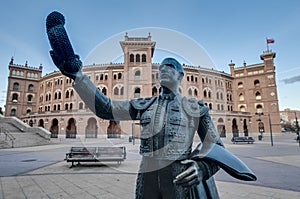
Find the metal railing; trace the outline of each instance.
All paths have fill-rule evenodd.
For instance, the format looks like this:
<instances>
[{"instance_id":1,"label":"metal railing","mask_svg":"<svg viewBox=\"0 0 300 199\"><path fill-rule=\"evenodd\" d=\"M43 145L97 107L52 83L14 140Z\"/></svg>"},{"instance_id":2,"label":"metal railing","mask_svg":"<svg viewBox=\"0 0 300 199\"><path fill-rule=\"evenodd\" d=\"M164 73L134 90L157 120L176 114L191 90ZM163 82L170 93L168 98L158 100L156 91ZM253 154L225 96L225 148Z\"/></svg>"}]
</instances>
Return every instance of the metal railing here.
<instances>
[{"instance_id":1,"label":"metal railing","mask_svg":"<svg viewBox=\"0 0 300 199\"><path fill-rule=\"evenodd\" d=\"M16 138L12 135L5 129L2 127L0 127L0 134L3 133L4 133L5 137L5 141L9 140L10 141L11 141L12 148L14 148L14 141Z\"/></svg>"}]
</instances>

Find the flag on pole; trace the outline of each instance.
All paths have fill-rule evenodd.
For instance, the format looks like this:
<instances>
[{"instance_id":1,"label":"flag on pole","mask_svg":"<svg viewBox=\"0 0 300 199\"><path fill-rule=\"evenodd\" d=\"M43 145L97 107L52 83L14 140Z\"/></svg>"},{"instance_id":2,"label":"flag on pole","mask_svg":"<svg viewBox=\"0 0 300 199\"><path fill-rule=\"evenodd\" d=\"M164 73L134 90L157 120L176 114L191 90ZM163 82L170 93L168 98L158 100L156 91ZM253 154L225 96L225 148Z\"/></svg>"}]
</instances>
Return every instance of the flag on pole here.
<instances>
[{"instance_id":1,"label":"flag on pole","mask_svg":"<svg viewBox=\"0 0 300 199\"><path fill-rule=\"evenodd\" d=\"M268 39L267 37L267 44L272 44L276 41L273 39Z\"/></svg>"}]
</instances>

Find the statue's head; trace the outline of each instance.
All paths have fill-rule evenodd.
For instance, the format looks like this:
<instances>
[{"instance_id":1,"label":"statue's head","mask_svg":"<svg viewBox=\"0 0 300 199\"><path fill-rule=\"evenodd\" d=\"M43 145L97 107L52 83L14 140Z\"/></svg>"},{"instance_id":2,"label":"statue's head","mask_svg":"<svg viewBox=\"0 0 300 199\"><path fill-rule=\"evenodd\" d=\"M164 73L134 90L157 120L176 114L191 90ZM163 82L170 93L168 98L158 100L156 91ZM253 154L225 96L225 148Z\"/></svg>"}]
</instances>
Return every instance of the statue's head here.
<instances>
[{"instance_id":1,"label":"statue's head","mask_svg":"<svg viewBox=\"0 0 300 199\"><path fill-rule=\"evenodd\" d=\"M161 63L161 65L167 65L173 67L175 70L183 75L184 75L184 71L182 66L176 59L172 58L165 58Z\"/></svg>"},{"instance_id":2,"label":"statue's head","mask_svg":"<svg viewBox=\"0 0 300 199\"><path fill-rule=\"evenodd\" d=\"M158 78L161 85L162 86L171 90L175 93L178 89L181 81L184 75L183 67L182 66L176 59L172 58L165 58L161 63L159 67Z\"/></svg>"}]
</instances>

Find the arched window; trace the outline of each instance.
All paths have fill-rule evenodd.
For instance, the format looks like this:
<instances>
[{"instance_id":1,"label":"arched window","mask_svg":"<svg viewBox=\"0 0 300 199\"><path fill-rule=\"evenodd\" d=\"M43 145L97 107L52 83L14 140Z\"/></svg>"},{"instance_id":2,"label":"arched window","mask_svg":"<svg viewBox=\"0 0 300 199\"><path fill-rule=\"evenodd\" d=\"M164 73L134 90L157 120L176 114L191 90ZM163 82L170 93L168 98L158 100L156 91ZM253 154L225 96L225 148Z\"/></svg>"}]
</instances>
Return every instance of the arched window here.
<instances>
[{"instance_id":1,"label":"arched window","mask_svg":"<svg viewBox=\"0 0 300 199\"><path fill-rule=\"evenodd\" d=\"M209 109L212 109L212 103L209 103Z\"/></svg>"},{"instance_id":2,"label":"arched window","mask_svg":"<svg viewBox=\"0 0 300 199\"><path fill-rule=\"evenodd\" d=\"M238 88L243 88L243 83L242 82L238 82Z\"/></svg>"},{"instance_id":3,"label":"arched window","mask_svg":"<svg viewBox=\"0 0 300 199\"><path fill-rule=\"evenodd\" d=\"M239 96L239 101L244 101L244 97L243 93L240 93Z\"/></svg>"},{"instance_id":4,"label":"arched window","mask_svg":"<svg viewBox=\"0 0 300 199\"><path fill-rule=\"evenodd\" d=\"M58 99L61 99L61 92L58 92Z\"/></svg>"},{"instance_id":5,"label":"arched window","mask_svg":"<svg viewBox=\"0 0 300 199\"><path fill-rule=\"evenodd\" d=\"M261 100L261 94L258 90L255 95L256 96L256 100Z\"/></svg>"},{"instance_id":6,"label":"arched window","mask_svg":"<svg viewBox=\"0 0 300 199\"><path fill-rule=\"evenodd\" d=\"M116 86L113 91L114 91L114 95L119 95L119 90L117 86Z\"/></svg>"},{"instance_id":7,"label":"arched window","mask_svg":"<svg viewBox=\"0 0 300 199\"><path fill-rule=\"evenodd\" d=\"M11 113L10 114L11 116L15 116L16 114L16 109L12 108L14 109L11 109Z\"/></svg>"},{"instance_id":8,"label":"arched window","mask_svg":"<svg viewBox=\"0 0 300 199\"><path fill-rule=\"evenodd\" d=\"M118 73L118 79L121 79L122 77L122 73Z\"/></svg>"},{"instance_id":9,"label":"arched window","mask_svg":"<svg viewBox=\"0 0 300 199\"><path fill-rule=\"evenodd\" d=\"M28 87L28 91L33 91L34 89L34 87L31 83Z\"/></svg>"},{"instance_id":10,"label":"arched window","mask_svg":"<svg viewBox=\"0 0 300 199\"><path fill-rule=\"evenodd\" d=\"M69 106L70 110L72 110L73 106L73 103L70 103L70 108Z\"/></svg>"},{"instance_id":11,"label":"arched window","mask_svg":"<svg viewBox=\"0 0 300 199\"><path fill-rule=\"evenodd\" d=\"M18 94L16 93L15 92L12 96L12 102L17 102L18 100Z\"/></svg>"},{"instance_id":12,"label":"arched window","mask_svg":"<svg viewBox=\"0 0 300 199\"><path fill-rule=\"evenodd\" d=\"M132 54L130 54L130 62L134 62L134 55Z\"/></svg>"},{"instance_id":13,"label":"arched window","mask_svg":"<svg viewBox=\"0 0 300 199\"><path fill-rule=\"evenodd\" d=\"M206 99L207 96L207 92L208 91L204 90L203 95Z\"/></svg>"},{"instance_id":14,"label":"arched window","mask_svg":"<svg viewBox=\"0 0 300 199\"><path fill-rule=\"evenodd\" d=\"M68 110L69 106L68 104L65 104L65 110Z\"/></svg>"},{"instance_id":15,"label":"arched window","mask_svg":"<svg viewBox=\"0 0 300 199\"><path fill-rule=\"evenodd\" d=\"M83 109L83 103L81 101L79 104L79 108L80 110Z\"/></svg>"},{"instance_id":16,"label":"arched window","mask_svg":"<svg viewBox=\"0 0 300 199\"><path fill-rule=\"evenodd\" d=\"M140 77L141 73L138 69L135 73L134 78L134 80L140 80Z\"/></svg>"},{"instance_id":17,"label":"arched window","mask_svg":"<svg viewBox=\"0 0 300 199\"><path fill-rule=\"evenodd\" d=\"M56 111L56 107L58 106L54 105L53 108L54 111Z\"/></svg>"},{"instance_id":18,"label":"arched window","mask_svg":"<svg viewBox=\"0 0 300 199\"><path fill-rule=\"evenodd\" d=\"M18 90L19 88L19 83L15 82L13 85L13 90Z\"/></svg>"},{"instance_id":19,"label":"arched window","mask_svg":"<svg viewBox=\"0 0 300 199\"><path fill-rule=\"evenodd\" d=\"M254 82L254 86L259 86L260 85L260 81L259 80L255 80Z\"/></svg>"},{"instance_id":20,"label":"arched window","mask_svg":"<svg viewBox=\"0 0 300 199\"><path fill-rule=\"evenodd\" d=\"M217 99L219 99L219 92L217 92L216 95L217 95Z\"/></svg>"},{"instance_id":21,"label":"arched window","mask_svg":"<svg viewBox=\"0 0 300 199\"><path fill-rule=\"evenodd\" d=\"M218 123L223 123L225 121L221 118L219 118L218 121Z\"/></svg>"},{"instance_id":22,"label":"arched window","mask_svg":"<svg viewBox=\"0 0 300 199\"><path fill-rule=\"evenodd\" d=\"M262 108L263 109L262 105L260 104L259 103L256 107L256 112L258 113L262 113L263 112Z\"/></svg>"},{"instance_id":23,"label":"arched window","mask_svg":"<svg viewBox=\"0 0 300 199\"><path fill-rule=\"evenodd\" d=\"M209 98L213 97L211 95L211 91L208 91L208 98Z\"/></svg>"},{"instance_id":24,"label":"arched window","mask_svg":"<svg viewBox=\"0 0 300 199\"><path fill-rule=\"evenodd\" d=\"M188 93L189 96L192 96L192 90L193 89L189 88Z\"/></svg>"},{"instance_id":25,"label":"arched window","mask_svg":"<svg viewBox=\"0 0 300 199\"><path fill-rule=\"evenodd\" d=\"M58 97L57 92L55 92L54 97L55 101Z\"/></svg>"},{"instance_id":26,"label":"arched window","mask_svg":"<svg viewBox=\"0 0 300 199\"><path fill-rule=\"evenodd\" d=\"M27 101L30 102L32 101L33 96L32 95L28 95L27 97Z\"/></svg>"},{"instance_id":27,"label":"arched window","mask_svg":"<svg viewBox=\"0 0 300 199\"><path fill-rule=\"evenodd\" d=\"M105 95L107 95L107 89L105 87L102 89L102 93Z\"/></svg>"},{"instance_id":28,"label":"arched window","mask_svg":"<svg viewBox=\"0 0 300 199\"><path fill-rule=\"evenodd\" d=\"M66 98L69 98L70 92L69 94L69 90L67 90L66 93Z\"/></svg>"},{"instance_id":29,"label":"arched window","mask_svg":"<svg viewBox=\"0 0 300 199\"><path fill-rule=\"evenodd\" d=\"M123 85L120 89L120 95L124 95L124 88Z\"/></svg>"},{"instance_id":30,"label":"arched window","mask_svg":"<svg viewBox=\"0 0 300 199\"><path fill-rule=\"evenodd\" d=\"M194 91L194 96L198 96L198 92L196 88Z\"/></svg>"},{"instance_id":31,"label":"arched window","mask_svg":"<svg viewBox=\"0 0 300 199\"><path fill-rule=\"evenodd\" d=\"M241 107L240 105L240 111L242 112L246 112L246 108L243 104Z\"/></svg>"},{"instance_id":32,"label":"arched window","mask_svg":"<svg viewBox=\"0 0 300 199\"><path fill-rule=\"evenodd\" d=\"M158 88L154 87L152 89L152 96L156 96L158 93L157 89Z\"/></svg>"},{"instance_id":33,"label":"arched window","mask_svg":"<svg viewBox=\"0 0 300 199\"><path fill-rule=\"evenodd\" d=\"M140 88L135 88L134 93L134 98L140 98Z\"/></svg>"},{"instance_id":34,"label":"arched window","mask_svg":"<svg viewBox=\"0 0 300 199\"><path fill-rule=\"evenodd\" d=\"M136 56L136 62L140 62L140 55L138 53Z\"/></svg>"},{"instance_id":35,"label":"arched window","mask_svg":"<svg viewBox=\"0 0 300 199\"><path fill-rule=\"evenodd\" d=\"M146 55L144 53L142 56L142 62L146 62Z\"/></svg>"}]
</instances>

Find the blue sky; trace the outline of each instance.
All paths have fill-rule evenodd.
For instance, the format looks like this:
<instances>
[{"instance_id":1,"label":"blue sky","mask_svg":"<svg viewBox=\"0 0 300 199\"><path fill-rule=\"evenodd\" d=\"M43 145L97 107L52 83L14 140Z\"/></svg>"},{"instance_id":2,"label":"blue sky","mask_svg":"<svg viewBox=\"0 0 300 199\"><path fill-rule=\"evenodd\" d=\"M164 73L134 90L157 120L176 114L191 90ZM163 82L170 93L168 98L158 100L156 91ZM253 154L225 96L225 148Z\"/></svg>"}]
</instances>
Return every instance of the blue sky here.
<instances>
[{"instance_id":1,"label":"blue sky","mask_svg":"<svg viewBox=\"0 0 300 199\"><path fill-rule=\"evenodd\" d=\"M238 66L242 66L244 61L248 64L260 63L260 54L266 50L266 37L275 39L275 43L269 46L276 54L275 63L280 109L288 108L300 110L300 94L299 90L300 82L299 44L300 26L300 1L296 0L256 0L248 1L232 0L222 1L212 0L208 1L198 0L153 0L149 1L139 0L50 0L2 0L0 10L0 62L1 72L0 76L2 80L0 84L0 107L4 106L7 86L8 64L12 55L16 64L23 64L27 61L30 66L38 67L42 63L44 68L43 74L49 73L56 69L48 53L50 49L45 29L45 20L47 15L55 10L64 14L66 18L66 27L75 50L84 60L95 47L100 43L115 35L137 28L152 27L163 28L176 31L189 37L203 47L215 64L217 69L229 73L228 63L232 60Z\"/></svg>"}]
</instances>

